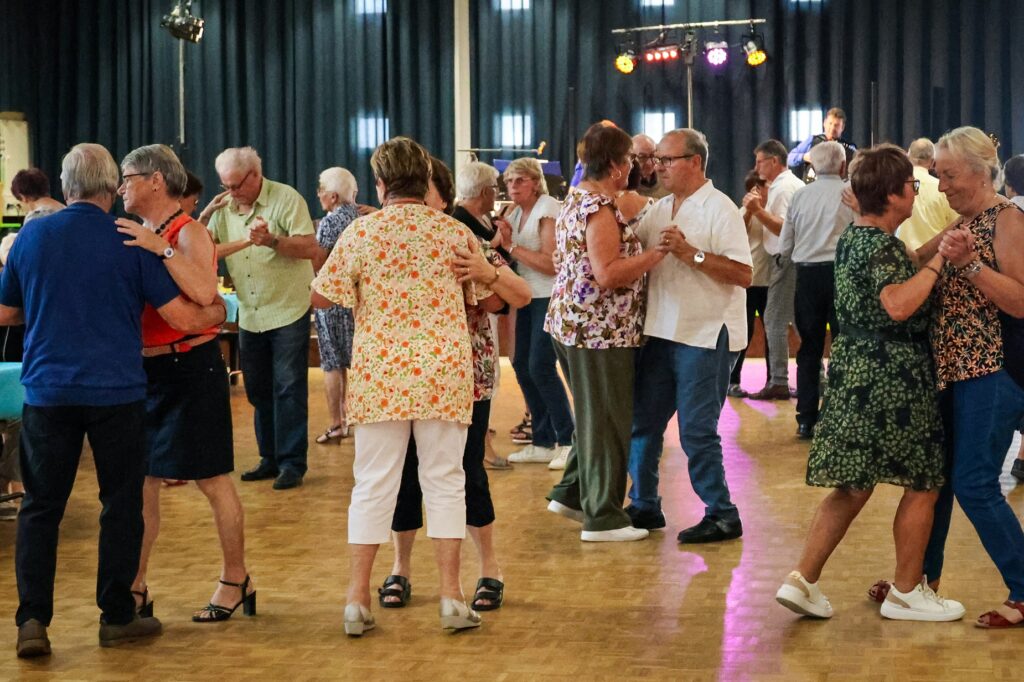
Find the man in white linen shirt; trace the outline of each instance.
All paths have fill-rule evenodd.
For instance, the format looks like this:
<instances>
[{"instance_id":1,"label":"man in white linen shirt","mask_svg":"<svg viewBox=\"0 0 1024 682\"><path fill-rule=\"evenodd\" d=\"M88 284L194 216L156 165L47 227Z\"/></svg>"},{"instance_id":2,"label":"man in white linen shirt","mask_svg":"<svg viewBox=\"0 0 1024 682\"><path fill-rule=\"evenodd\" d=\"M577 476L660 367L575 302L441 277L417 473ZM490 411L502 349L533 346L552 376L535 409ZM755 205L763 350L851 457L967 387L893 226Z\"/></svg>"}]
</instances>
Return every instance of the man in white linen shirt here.
<instances>
[{"instance_id":1,"label":"man in white linen shirt","mask_svg":"<svg viewBox=\"0 0 1024 682\"><path fill-rule=\"evenodd\" d=\"M752 278L751 256L743 220L736 206L705 177L708 149L704 134L690 128L668 132L658 145L657 164L660 183L672 193L655 203L636 228L646 250L663 243L672 254L650 272L645 330L646 340L638 355L630 459L631 505L627 510L635 527L653 529L665 527L658 490L658 473L665 429L673 414L677 412L680 443L687 456L691 486L705 504L705 514L700 523L679 533L680 543L711 542L741 537L742 531L738 510L731 500L724 469L718 425L731 369L746 341L745 290Z\"/></svg>"},{"instance_id":2,"label":"man in white linen shirt","mask_svg":"<svg viewBox=\"0 0 1024 682\"><path fill-rule=\"evenodd\" d=\"M788 373L789 348L788 337L789 325L794 321L794 302L795 272L790 260L780 253L780 235L788 207L794 193L806 185L786 167L787 148L780 142L772 139L759 144L755 149L755 169L768 184L767 202L762 207L756 190L748 193L743 200L743 206L759 220L764 228L762 243L764 249L771 256L767 303L763 322L768 343L768 380L763 389L749 396L757 400L787 400L791 397Z\"/></svg>"},{"instance_id":3,"label":"man in white linen shirt","mask_svg":"<svg viewBox=\"0 0 1024 682\"><path fill-rule=\"evenodd\" d=\"M819 411L819 378L824 350L827 324L834 339L838 331L834 303L834 263L837 243L841 234L854 219L853 211L842 202L846 153L840 143L829 141L814 146L808 154L816 174L814 182L797 190L790 203L780 237L780 252L794 264L796 272L795 295L795 319L801 342L797 355L797 436L802 439L812 438Z\"/></svg>"}]
</instances>

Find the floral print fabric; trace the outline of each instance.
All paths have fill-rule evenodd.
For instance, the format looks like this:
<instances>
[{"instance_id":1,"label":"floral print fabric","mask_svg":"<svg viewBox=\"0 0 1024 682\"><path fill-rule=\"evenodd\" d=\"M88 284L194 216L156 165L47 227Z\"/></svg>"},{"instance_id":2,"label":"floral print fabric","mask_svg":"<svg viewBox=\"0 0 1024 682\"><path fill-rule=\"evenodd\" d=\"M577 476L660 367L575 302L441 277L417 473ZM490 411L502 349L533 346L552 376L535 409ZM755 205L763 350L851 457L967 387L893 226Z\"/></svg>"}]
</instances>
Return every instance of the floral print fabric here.
<instances>
[{"instance_id":1,"label":"floral print fabric","mask_svg":"<svg viewBox=\"0 0 1024 682\"><path fill-rule=\"evenodd\" d=\"M938 301L932 333L932 344L941 385L987 375L997 371L1003 367L1003 349L998 307L976 288L958 268L947 262L937 285ZM1009 201L986 210L964 225L974 235L974 248L984 265L996 269L993 239L998 214L1004 209L1013 206Z\"/></svg>"},{"instance_id":2,"label":"floral print fabric","mask_svg":"<svg viewBox=\"0 0 1024 682\"><path fill-rule=\"evenodd\" d=\"M905 322L896 322L887 314L879 299L883 287L905 281L917 273L900 240L876 228L849 226L838 241L835 268L835 304L839 331L833 344L823 408L810 450L807 472L808 485L866 490L881 482L923 491L940 487L944 481L943 430L938 410L936 381L926 337L930 307L927 302Z\"/></svg>"},{"instance_id":3,"label":"floral print fabric","mask_svg":"<svg viewBox=\"0 0 1024 682\"><path fill-rule=\"evenodd\" d=\"M586 230L589 218L603 206L614 205L612 197L576 188L567 198L556 222L556 242L554 256L556 276L544 328L557 342L570 347L596 349L638 347L641 342L644 317L644 289L646 278L641 278L624 287L609 289L600 286L596 281L587 251ZM616 208L615 215L621 233L620 254L623 258L642 254L641 241Z\"/></svg>"},{"instance_id":4,"label":"floral print fabric","mask_svg":"<svg viewBox=\"0 0 1024 682\"><path fill-rule=\"evenodd\" d=\"M470 424L472 415L473 370L466 304L476 304L473 286L461 287L451 269L452 250L476 238L463 223L418 203L398 203L356 220L341 236L313 285L314 290L334 303L352 308L355 321L352 364L347 387L347 416L351 423L371 423L395 420L439 420Z\"/></svg>"},{"instance_id":5,"label":"floral print fabric","mask_svg":"<svg viewBox=\"0 0 1024 682\"><path fill-rule=\"evenodd\" d=\"M467 306L467 321L471 339L474 383L474 401L490 400L494 394L496 374L496 367L499 361L499 352L490 322L490 314L479 306ZM485 241L481 239L481 248L490 263L498 269L507 264L503 257ZM492 295L492 292L477 283L475 293L478 301L482 301Z\"/></svg>"}]
</instances>

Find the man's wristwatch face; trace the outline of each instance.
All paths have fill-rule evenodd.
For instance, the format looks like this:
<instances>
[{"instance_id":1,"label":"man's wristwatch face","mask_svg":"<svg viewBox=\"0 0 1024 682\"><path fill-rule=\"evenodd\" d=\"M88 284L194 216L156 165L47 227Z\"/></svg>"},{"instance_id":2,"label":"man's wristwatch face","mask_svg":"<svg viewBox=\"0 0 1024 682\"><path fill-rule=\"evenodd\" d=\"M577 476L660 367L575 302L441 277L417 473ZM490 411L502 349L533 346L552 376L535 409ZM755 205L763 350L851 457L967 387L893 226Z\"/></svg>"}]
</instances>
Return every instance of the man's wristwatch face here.
<instances>
[{"instance_id":1,"label":"man's wristwatch face","mask_svg":"<svg viewBox=\"0 0 1024 682\"><path fill-rule=\"evenodd\" d=\"M168 246L169 247L165 248L161 255L161 258L166 260L174 256L176 251L172 247Z\"/></svg>"},{"instance_id":2,"label":"man's wristwatch face","mask_svg":"<svg viewBox=\"0 0 1024 682\"><path fill-rule=\"evenodd\" d=\"M702 250L697 250L693 257L694 264L699 266L701 264L705 261L705 252Z\"/></svg>"}]
</instances>

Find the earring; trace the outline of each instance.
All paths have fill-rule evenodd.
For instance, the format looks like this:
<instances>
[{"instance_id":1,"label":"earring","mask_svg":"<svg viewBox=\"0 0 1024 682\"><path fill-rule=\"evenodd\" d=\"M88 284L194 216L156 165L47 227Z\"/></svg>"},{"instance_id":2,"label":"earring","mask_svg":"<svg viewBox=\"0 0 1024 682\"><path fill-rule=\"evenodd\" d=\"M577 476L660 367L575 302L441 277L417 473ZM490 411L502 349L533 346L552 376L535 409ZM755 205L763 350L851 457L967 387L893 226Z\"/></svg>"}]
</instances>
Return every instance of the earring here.
<instances>
[{"instance_id":1,"label":"earring","mask_svg":"<svg viewBox=\"0 0 1024 682\"><path fill-rule=\"evenodd\" d=\"M616 180L621 179L622 175L622 173L619 169L615 169L613 177Z\"/></svg>"}]
</instances>

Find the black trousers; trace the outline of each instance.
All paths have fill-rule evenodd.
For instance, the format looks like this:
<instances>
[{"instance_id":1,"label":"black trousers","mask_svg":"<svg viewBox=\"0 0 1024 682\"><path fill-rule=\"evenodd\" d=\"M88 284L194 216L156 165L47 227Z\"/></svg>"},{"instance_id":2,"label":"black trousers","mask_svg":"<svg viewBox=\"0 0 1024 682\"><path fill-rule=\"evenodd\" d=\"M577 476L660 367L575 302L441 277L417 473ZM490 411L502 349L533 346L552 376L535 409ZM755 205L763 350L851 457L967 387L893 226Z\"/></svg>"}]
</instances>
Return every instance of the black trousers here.
<instances>
[{"instance_id":1,"label":"black trousers","mask_svg":"<svg viewBox=\"0 0 1024 682\"><path fill-rule=\"evenodd\" d=\"M746 304L747 344L748 348L754 332L755 314L761 317L763 324L765 308L767 304L768 286L752 286L746 289ZM729 384L739 384L740 380L742 367L747 349L745 347L739 354L729 380ZM766 362L769 355L767 334L765 334L764 346L767 372L766 385L771 381L770 364Z\"/></svg>"},{"instance_id":2,"label":"black trousers","mask_svg":"<svg viewBox=\"0 0 1024 682\"><path fill-rule=\"evenodd\" d=\"M795 308L795 325L802 341L796 355L797 371L797 423L813 425L817 422L820 402L819 385L826 335L826 325L830 328L834 340L839 331L835 315L834 296L834 263L797 264L796 271Z\"/></svg>"},{"instance_id":3,"label":"black trousers","mask_svg":"<svg viewBox=\"0 0 1024 682\"><path fill-rule=\"evenodd\" d=\"M24 407L21 437L21 467L25 493L18 519L15 563L19 597L16 622L19 626L31 618L49 626L53 613L53 597L59 528L77 473L84 437L88 436L94 457L101 504L96 600L105 623L126 624L134 618L135 603L130 589L138 569L143 531L142 501L145 455L145 409L143 401L133 403L100 407L90 406Z\"/></svg>"},{"instance_id":4,"label":"black trousers","mask_svg":"<svg viewBox=\"0 0 1024 682\"><path fill-rule=\"evenodd\" d=\"M465 476L466 526L483 527L494 522L495 518L487 474L483 464L491 404L490 400L474 401L471 424L468 429L463 461ZM418 462L415 439L410 438L402 473L402 479L392 523L392 531L399 532L418 529L423 526L422 493L418 478Z\"/></svg>"}]
</instances>

